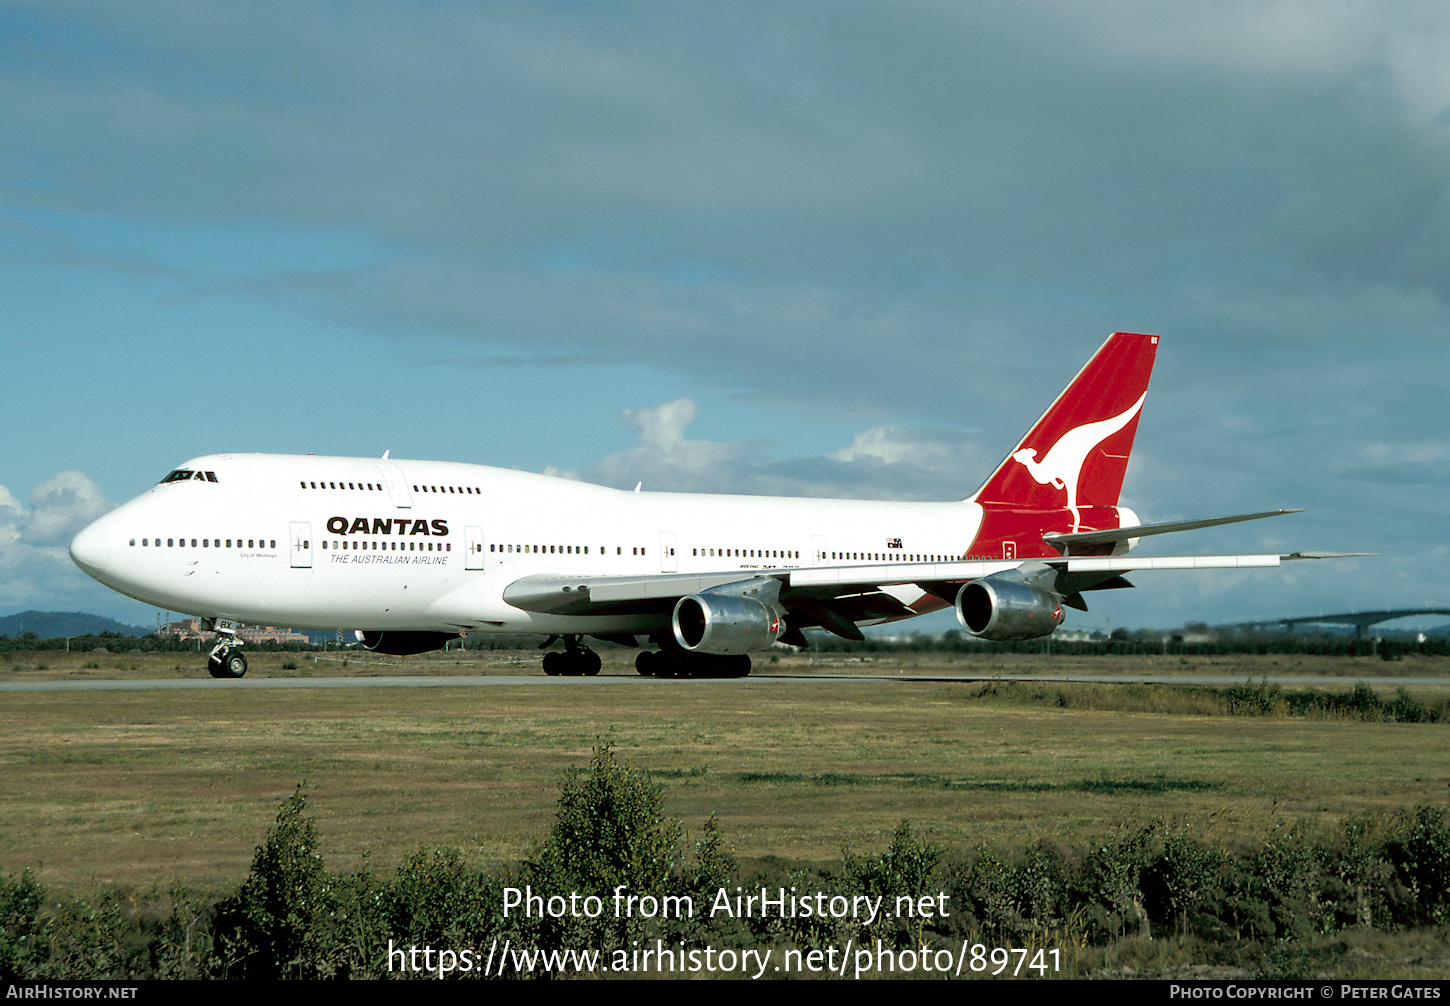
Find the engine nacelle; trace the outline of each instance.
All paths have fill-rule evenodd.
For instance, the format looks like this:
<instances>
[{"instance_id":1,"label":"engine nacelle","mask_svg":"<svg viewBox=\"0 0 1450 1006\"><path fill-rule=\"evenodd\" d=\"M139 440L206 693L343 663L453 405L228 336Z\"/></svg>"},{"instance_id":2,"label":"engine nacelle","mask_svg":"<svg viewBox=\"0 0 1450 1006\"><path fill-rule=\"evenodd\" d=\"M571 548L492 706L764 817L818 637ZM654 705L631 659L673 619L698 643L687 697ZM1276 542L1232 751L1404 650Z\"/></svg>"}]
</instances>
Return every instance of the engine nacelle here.
<instances>
[{"instance_id":1,"label":"engine nacelle","mask_svg":"<svg viewBox=\"0 0 1450 1006\"><path fill-rule=\"evenodd\" d=\"M738 655L770 649L785 629L779 614L773 607L748 597L710 594L698 594L682 598L675 606L672 621L673 634L679 645L688 652L725 655Z\"/></svg>"},{"instance_id":2,"label":"engine nacelle","mask_svg":"<svg viewBox=\"0 0 1450 1006\"><path fill-rule=\"evenodd\" d=\"M955 604L958 620L972 636L993 641L1023 640L1045 636L1053 632L1063 619L1061 599L1054 593L1040 589L1016 579L1008 579L993 575L967 583L959 592Z\"/></svg>"},{"instance_id":3,"label":"engine nacelle","mask_svg":"<svg viewBox=\"0 0 1450 1006\"><path fill-rule=\"evenodd\" d=\"M441 649L450 641L459 638L459 633L423 631L374 631L356 630L355 635L366 649L389 655L409 655Z\"/></svg>"}]
</instances>

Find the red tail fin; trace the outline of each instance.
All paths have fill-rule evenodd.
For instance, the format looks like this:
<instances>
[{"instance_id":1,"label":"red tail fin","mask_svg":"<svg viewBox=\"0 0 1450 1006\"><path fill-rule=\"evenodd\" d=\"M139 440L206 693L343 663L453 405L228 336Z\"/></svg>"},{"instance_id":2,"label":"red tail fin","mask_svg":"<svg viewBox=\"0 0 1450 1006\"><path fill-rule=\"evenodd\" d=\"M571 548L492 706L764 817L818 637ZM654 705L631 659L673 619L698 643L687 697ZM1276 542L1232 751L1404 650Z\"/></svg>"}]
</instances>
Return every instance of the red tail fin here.
<instances>
[{"instance_id":1,"label":"red tail fin","mask_svg":"<svg viewBox=\"0 0 1450 1006\"><path fill-rule=\"evenodd\" d=\"M1110 337L1015 448L972 499L990 509L996 507L1038 511L1066 509L1075 513L1082 508L1117 504L1156 353L1158 336L1119 332Z\"/></svg>"}]
</instances>

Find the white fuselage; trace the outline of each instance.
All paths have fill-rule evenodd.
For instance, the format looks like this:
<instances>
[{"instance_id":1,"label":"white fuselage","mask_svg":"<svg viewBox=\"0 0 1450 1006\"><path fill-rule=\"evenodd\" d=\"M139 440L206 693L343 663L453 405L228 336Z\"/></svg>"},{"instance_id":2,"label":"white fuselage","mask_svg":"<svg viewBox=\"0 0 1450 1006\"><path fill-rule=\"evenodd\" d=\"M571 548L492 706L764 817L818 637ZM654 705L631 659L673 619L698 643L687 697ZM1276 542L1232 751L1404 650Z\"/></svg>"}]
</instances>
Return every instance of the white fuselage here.
<instances>
[{"instance_id":1,"label":"white fuselage","mask_svg":"<svg viewBox=\"0 0 1450 1006\"><path fill-rule=\"evenodd\" d=\"M504 587L529 575L649 576L664 573L706 573L959 559L967 555L981 523L981 508L972 502L910 503L618 491L567 479L458 463L309 456L221 454L192 459L166 481L98 520L77 538L71 552L86 571L108 586L157 607L204 617L304 628L540 633L618 633L659 631L669 618L648 614L568 616L523 611L503 600ZM923 599L921 590L890 588L907 605ZM942 606L927 599L917 611Z\"/></svg>"}]
</instances>

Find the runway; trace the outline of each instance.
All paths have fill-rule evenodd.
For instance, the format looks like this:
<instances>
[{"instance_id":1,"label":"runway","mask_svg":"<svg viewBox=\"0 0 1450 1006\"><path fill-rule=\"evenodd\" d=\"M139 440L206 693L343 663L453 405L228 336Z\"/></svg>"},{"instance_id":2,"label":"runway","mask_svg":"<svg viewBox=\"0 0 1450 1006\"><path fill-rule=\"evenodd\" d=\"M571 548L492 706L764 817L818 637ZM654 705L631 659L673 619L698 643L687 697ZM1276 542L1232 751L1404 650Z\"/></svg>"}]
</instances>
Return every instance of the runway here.
<instances>
[{"instance_id":1,"label":"runway","mask_svg":"<svg viewBox=\"0 0 1450 1006\"><path fill-rule=\"evenodd\" d=\"M1450 676L1393 676L1360 678L1322 675L1263 675L1248 679L1242 674L1185 673L1181 674L1138 674L1068 675L1026 674L958 675L766 674L734 679L658 679L629 674L600 675L593 677L553 677L540 674L519 675L289 677L230 679L199 678L0 681L0 692L24 692L175 690L218 690L368 688L589 687L632 685L643 687L687 687L700 684L795 683L818 682L844 684L896 683L903 684L970 684L993 681L1032 682L1042 683L1157 684L1220 686L1267 682L1285 687L1349 688L1362 682L1373 687L1450 687Z\"/></svg>"}]
</instances>

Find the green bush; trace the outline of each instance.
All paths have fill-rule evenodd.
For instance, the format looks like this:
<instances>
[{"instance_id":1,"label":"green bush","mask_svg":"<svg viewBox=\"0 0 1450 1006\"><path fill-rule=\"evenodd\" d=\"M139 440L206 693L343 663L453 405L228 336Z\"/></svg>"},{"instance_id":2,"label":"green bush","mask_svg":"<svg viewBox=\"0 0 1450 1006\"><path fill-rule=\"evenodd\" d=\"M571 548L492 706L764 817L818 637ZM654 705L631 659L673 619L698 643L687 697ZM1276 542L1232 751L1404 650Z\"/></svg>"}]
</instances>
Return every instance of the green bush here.
<instances>
[{"instance_id":1,"label":"green bush","mask_svg":"<svg viewBox=\"0 0 1450 1006\"><path fill-rule=\"evenodd\" d=\"M35 961L44 955L44 935L39 915L45 893L44 888L35 881L27 868L18 878L7 875L0 879L0 981L11 981L30 975Z\"/></svg>"},{"instance_id":2,"label":"green bush","mask_svg":"<svg viewBox=\"0 0 1450 1006\"><path fill-rule=\"evenodd\" d=\"M236 894L219 906L215 967L222 978L308 978L333 977L346 970L336 958L335 936L331 925L338 906L334 879L327 873L320 854L312 820L304 815L307 800L301 783L292 796L284 802L264 843L256 848L250 874Z\"/></svg>"},{"instance_id":3,"label":"green bush","mask_svg":"<svg viewBox=\"0 0 1450 1006\"><path fill-rule=\"evenodd\" d=\"M571 769L563 781L554 824L546 841L523 870L523 882L546 901L551 896L598 896L607 908L597 919L570 916L538 920L540 944L545 947L589 947L605 950L626 947L646 934L650 920L613 911L615 889L624 888L625 895L661 897L679 892L669 883L681 861L682 824L664 818L662 789L643 772L619 762L610 741L596 747L588 770Z\"/></svg>"},{"instance_id":4,"label":"green bush","mask_svg":"<svg viewBox=\"0 0 1450 1006\"><path fill-rule=\"evenodd\" d=\"M861 942L877 939L892 939L898 946L915 946L921 943L925 920L922 916L902 919L892 917L898 898L909 898L915 903L922 898L935 896L942 888L938 874L942 853L940 848L924 839L916 839L910 824L904 819L895 830L891 846L879 856L857 856L847 849L843 853L843 878L845 893L883 899L881 915L873 925L862 925L860 932Z\"/></svg>"}]
</instances>

